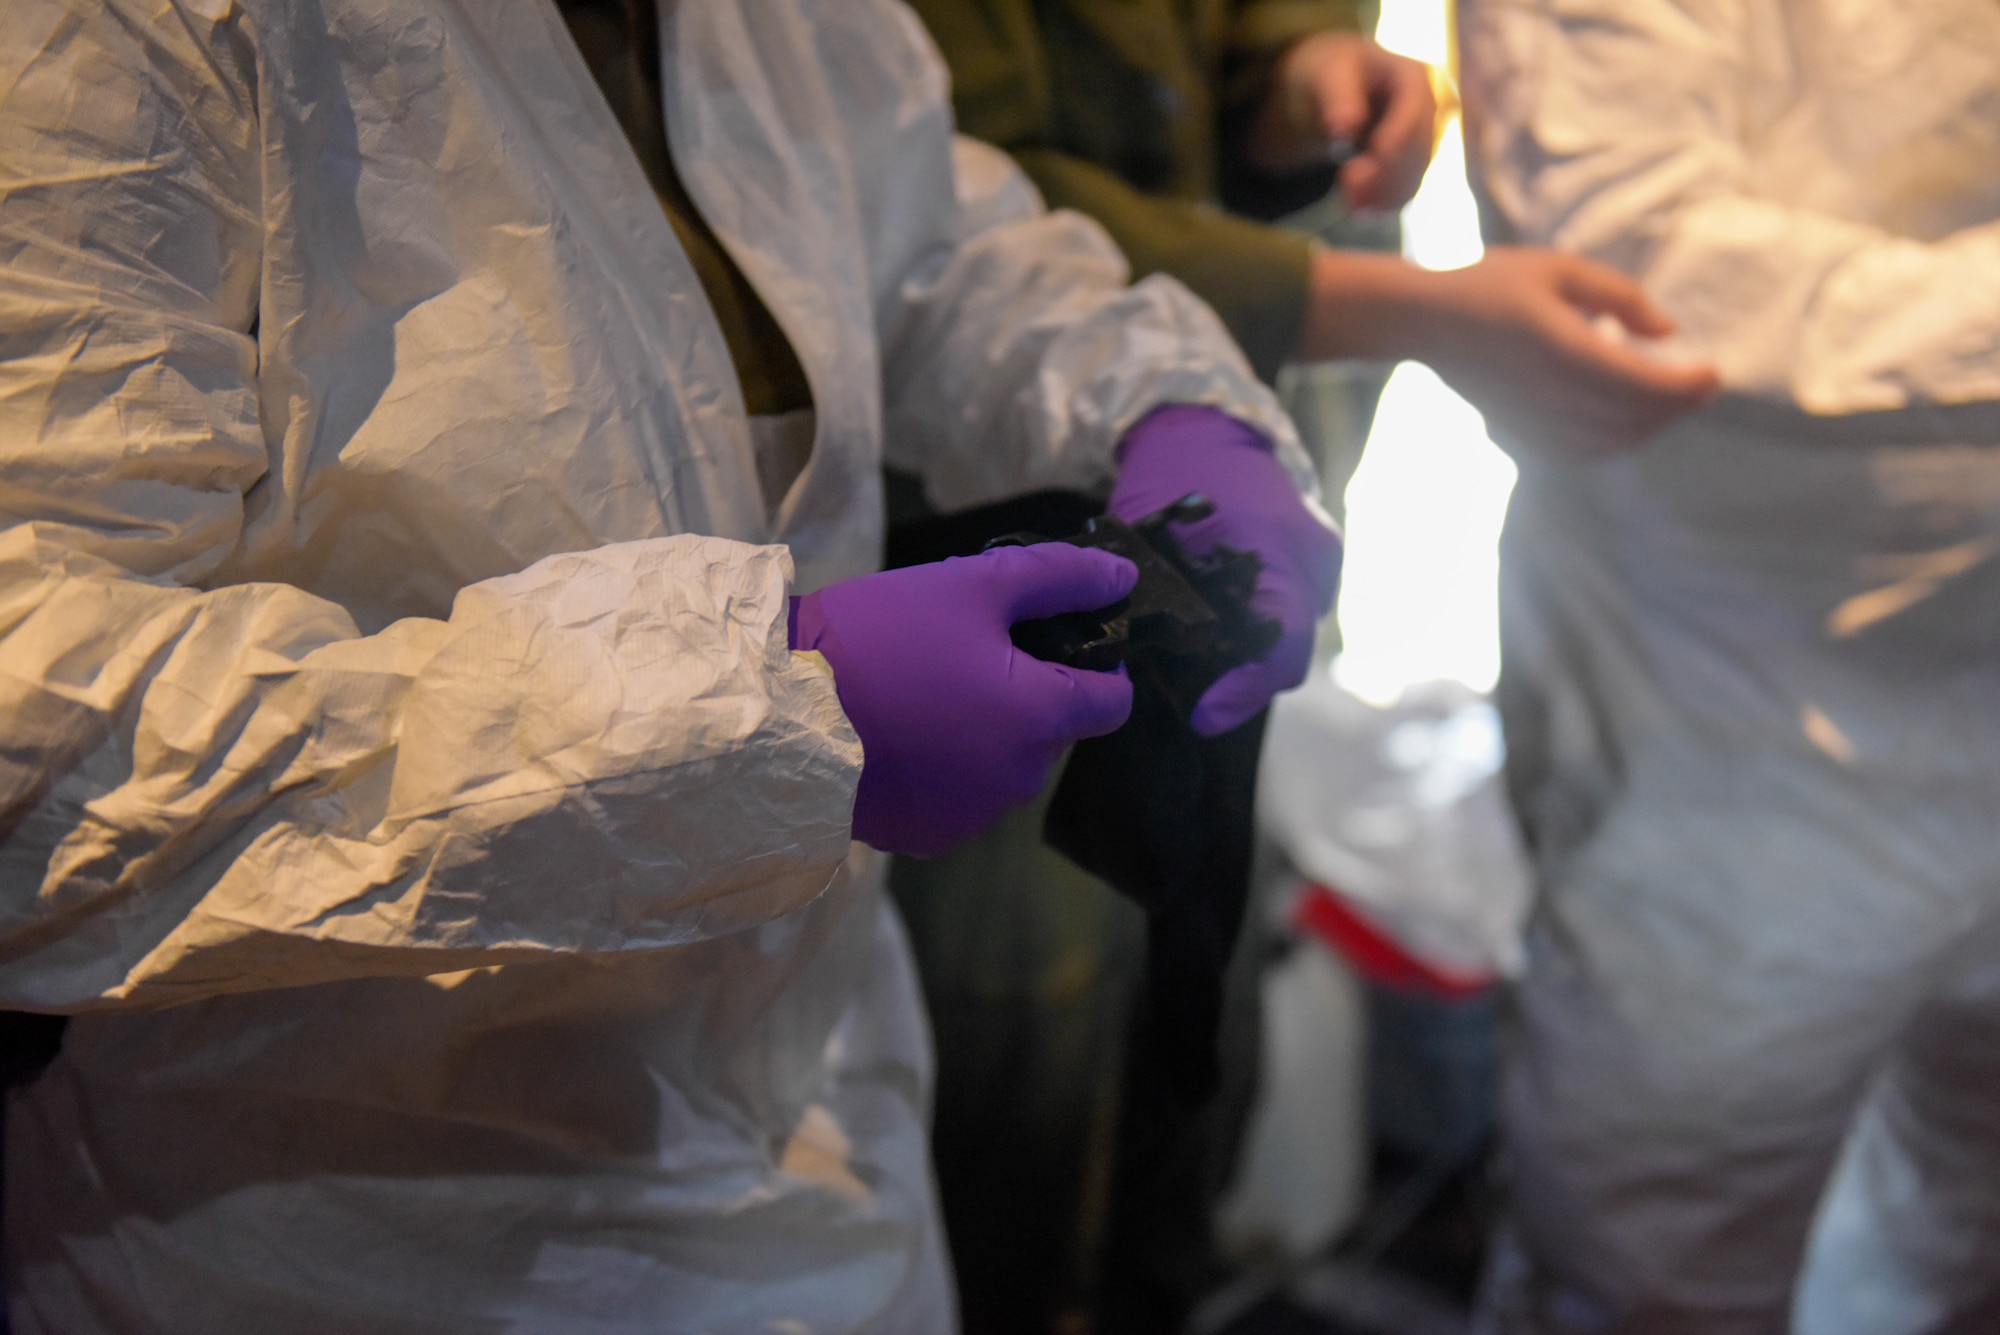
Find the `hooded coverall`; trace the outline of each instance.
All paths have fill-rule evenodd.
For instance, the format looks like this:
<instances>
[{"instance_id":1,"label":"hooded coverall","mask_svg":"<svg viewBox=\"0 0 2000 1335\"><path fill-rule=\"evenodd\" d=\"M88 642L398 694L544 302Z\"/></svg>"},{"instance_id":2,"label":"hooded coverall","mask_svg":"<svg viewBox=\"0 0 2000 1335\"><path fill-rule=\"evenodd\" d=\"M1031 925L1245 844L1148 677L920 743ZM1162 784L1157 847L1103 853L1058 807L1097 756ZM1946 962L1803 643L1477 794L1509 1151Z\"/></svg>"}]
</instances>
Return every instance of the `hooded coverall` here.
<instances>
[{"instance_id":1,"label":"hooded coverall","mask_svg":"<svg viewBox=\"0 0 2000 1335\"><path fill-rule=\"evenodd\" d=\"M1527 438L1502 553L1503 708L1515 797L1540 867L1542 891L1506 1104L1519 1252L1499 1275L1508 1330L1767 1335L1795 1326L1802 1335L1893 1335L2000 1330L2000 446L2000 5L1984 0L1464 0L1460 22L1471 157L1496 238L1559 245L1625 268L1678 323L1686 349L1716 362L1727 392L1638 452L1598 461L1540 459Z\"/></svg>"},{"instance_id":2,"label":"hooded coverall","mask_svg":"<svg viewBox=\"0 0 2000 1335\"><path fill-rule=\"evenodd\" d=\"M664 127L685 193L789 341L810 388L809 454L772 469L712 307L628 140L548 0L13 0L0 8L0 902L0 1005L76 1014L58 1062L8 1108L7 1288L16 1331L949 1331L954 1323L923 1147L928 1042L901 934L848 824L862 753L824 670L786 648L786 594L870 570L880 557L882 459L921 473L940 505L977 503L1025 486L1105 484L1119 433L1161 401L1211 402L1258 426L1306 478L1291 432L1209 311L1170 279L1135 285L1099 228L1041 207L1004 159L953 137L942 68L913 17L887 0L705 0L661 6Z\"/></svg>"}]
</instances>

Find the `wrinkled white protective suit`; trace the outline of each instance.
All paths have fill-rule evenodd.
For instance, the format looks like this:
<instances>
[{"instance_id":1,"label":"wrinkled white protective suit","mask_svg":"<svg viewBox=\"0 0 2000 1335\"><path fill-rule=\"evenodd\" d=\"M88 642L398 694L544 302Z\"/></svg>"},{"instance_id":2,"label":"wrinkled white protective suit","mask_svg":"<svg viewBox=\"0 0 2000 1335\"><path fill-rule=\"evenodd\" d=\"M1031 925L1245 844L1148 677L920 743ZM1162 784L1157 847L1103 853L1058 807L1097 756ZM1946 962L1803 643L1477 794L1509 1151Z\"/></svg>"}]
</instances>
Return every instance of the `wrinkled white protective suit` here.
<instances>
[{"instance_id":1,"label":"wrinkled white protective suit","mask_svg":"<svg viewBox=\"0 0 2000 1335\"><path fill-rule=\"evenodd\" d=\"M881 458L922 470L940 503L967 504L1031 485L1104 483L1117 433L1160 400L1212 401L1261 424L1304 470L1286 426L1206 308L1164 278L1126 289L1124 264L1096 226L1040 207L1004 159L961 146L958 196L943 72L914 20L887 0L712 0L662 5L667 119L680 176L798 349L818 412L812 460L772 514L761 501L738 385L711 310L638 163L548 0L9 0L0 7L0 511L0 1005L80 1012L58 1065L11 1107L7 1175L9 1302L17 1331L944 1332L954 1324L925 1164L926 1038L902 941L847 833L860 750L825 676L785 650L785 592L868 570L879 554Z\"/></svg>"},{"instance_id":2,"label":"wrinkled white protective suit","mask_svg":"<svg viewBox=\"0 0 2000 1335\"><path fill-rule=\"evenodd\" d=\"M1508 1103L1525 1265L1511 1276L1514 1330L1762 1334L1782 1331L1817 1199L1853 1125L1797 1300L1802 1335L2000 1331L2000 425L2000 3L1964 0L1464 0L1461 25L1472 155L1503 233L1582 251L1632 271L1726 377L1727 396L1639 453L1604 463L1524 463L1503 553L1504 697L1517 798L1537 852L1544 890Z\"/></svg>"}]
</instances>

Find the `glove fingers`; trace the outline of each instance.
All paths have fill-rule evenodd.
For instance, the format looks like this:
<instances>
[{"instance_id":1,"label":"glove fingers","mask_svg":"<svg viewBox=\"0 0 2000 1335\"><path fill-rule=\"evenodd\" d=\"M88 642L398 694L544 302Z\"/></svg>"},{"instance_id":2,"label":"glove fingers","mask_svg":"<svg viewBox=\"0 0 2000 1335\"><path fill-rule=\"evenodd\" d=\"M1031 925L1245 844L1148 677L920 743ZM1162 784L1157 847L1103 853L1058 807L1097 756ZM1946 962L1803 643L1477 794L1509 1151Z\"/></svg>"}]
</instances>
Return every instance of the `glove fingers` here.
<instances>
[{"instance_id":1,"label":"glove fingers","mask_svg":"<svg viewBox=\"0 0 2000 1335\"><path fill-rule=\"evenodd\" d=\"M1344 541L1337 525L1316 502L1307 501L1307 513L1312 517L1308 525L1301 526L1299 567L1302 576L1312 595L1312 612L1315 617L1324 615L1331 610L1338 592L1344 561Z\"/></svg>"},{"instance_id":2,"label":"glove fingers","mask_svg":"<svg viewBox=\"0 0 2000 1335\"><path fill-rule=\"evenodd\" d=\"M968 559L991 563L991 576L1000 591L1002 610L1009 623L1070 612L1092 610L1115 602L1129 594L1139 578L1137 567L1123 557L1058 541L1023 547L1002 548Z\"/></svg>"},{"instance_id":3,"label":"glove fingers","mask_svg":"<svg viewBox=\"0 0 2000 1335\"><path fill-rule=\"evenodd\" d=\"M1213 737L1232 730L1253 718L1269 701L1276 691L1267 662L1245 664L1233 670L1217 681L1202 697L1190 715L1190 726L1201 737Z\"/></svg>"},{"instance_id":4,"label":"glove fingers","mask_svg":"<svg viewBox=\"0 0 2000 1335\"><path fill-rule=\"evenodd\" d=\"M1309 620L1302 629L1288 628L1278 645L1263 659L1240 666L1223 675L1200 699L1190 716L1190 725L1199 736L1212 737L1242 725L1267 706L1274 695L1302 684L1310 667L1314 628Z\"/></svg>"},{"instance_id":5,"label":"glove fingers","mask_svg":"<svg viewBox=\"0 0 2000 1335\"><path fill-rule=\"evenodd\" d=\"M1133 686L1122 667L1116 672L1091 671L1041 664L1061 686L1056 688L1064 692L1057 701L1062 738L1065 742L1108 734L1123 726L1130 714L1133 702Z\"/></svg>"}]
</instances>

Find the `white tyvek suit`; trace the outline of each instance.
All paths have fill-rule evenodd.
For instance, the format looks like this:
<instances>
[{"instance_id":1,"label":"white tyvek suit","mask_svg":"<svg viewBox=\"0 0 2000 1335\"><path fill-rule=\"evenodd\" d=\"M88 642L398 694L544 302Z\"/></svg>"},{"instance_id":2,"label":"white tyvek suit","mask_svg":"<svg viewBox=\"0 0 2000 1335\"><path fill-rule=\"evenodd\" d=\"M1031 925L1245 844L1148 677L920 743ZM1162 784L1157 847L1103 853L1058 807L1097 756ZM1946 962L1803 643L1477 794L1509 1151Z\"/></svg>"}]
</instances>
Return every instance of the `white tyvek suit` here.
<instances>
[{"instance_id":1,"label":"white tyvek suit","mask_svg":"<svg viewBox=\"0 0 2000 1335\"><path fill-rule=\"evenodd\" d=\"M544 0L10 0L0 8L0 511L0 1005L80 1012L58 1064L13 1103L8 1131L8 1291L15 1331L936 1331L954 1324L925 1162L926 1039L901 936L847 831L861 752L826 677L785 649L785 592L869 570L879 554L882 444L954 505L1033 485L1103 483L1118 433L1160 400L1214 401L1297 446L1210 313L1168 279L1126 288L1124 264L1093 224L1040 209L1011 166L961 145L958 197L943 73L914 19L886 0L704 0L664 6L665 108L681 178L794 343L812 386L818 431L808 468L767 513L729 353L669 223L553 7Z\"/></svg>"},{"instance_id":2,"label":"white tyvek suit","mask_svg":"<svg viewBox=\"0 0 2000 1335\"><path fill-rule=\"evenodd\" d=\"M1848 1143L1798 1294L1797 1329L1807 1335L2000 1330L2000 189L2000 6L1985 0L1463 0L1461 30L1472 156L1501 235L1570 248L1626 268L1680 324L1687 348L1717 361L1729 392L1641 452L1605 462L1524 461L1503 552L1504 700L1517 802L1535 845L1544 887L1507 1104L1521 1249L1499 1287L1511 1330L1729 1334L1782 1331L1823 1184Z\"/></svg>"}]
</instances>

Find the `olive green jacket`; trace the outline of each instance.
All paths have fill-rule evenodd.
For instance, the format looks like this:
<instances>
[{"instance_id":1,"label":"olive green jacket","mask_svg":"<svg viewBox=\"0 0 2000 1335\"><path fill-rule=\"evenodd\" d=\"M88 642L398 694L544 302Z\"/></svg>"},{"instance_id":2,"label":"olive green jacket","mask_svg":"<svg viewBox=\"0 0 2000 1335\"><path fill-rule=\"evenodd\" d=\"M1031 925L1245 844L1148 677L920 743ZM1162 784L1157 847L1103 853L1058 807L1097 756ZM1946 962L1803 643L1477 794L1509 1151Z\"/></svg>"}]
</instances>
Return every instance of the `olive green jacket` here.
<instances>
[{"instance_id":1,"label":"olive green jacket","mask_svg":"<svg viewBox=\"0 0 2000 1335\"><path fill-rule=\"evenodd\" d=\"M1240 134L1276 55L1292 42L1315 31L1357 27L1356 0L913 0L952 69L960 129L1011 151L1054 207L1069 207L1099 220L1124 250L1137 276L1166 271L1211 303L1267 380L1296 346L1305 306L1309 241L1303 236L1230 215L1214 205L1219 185L1228 186L1233 155L1217 152ZM1330 170L1303 184L1310 193L1331 184Z\"/></svg>"}]
</instances>

